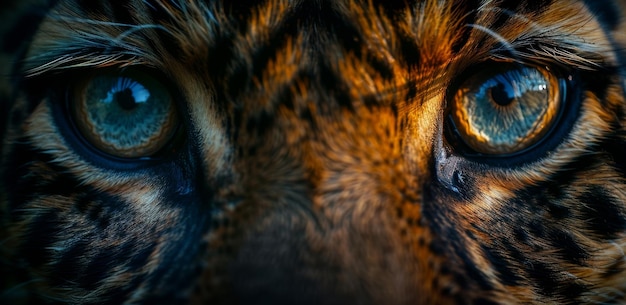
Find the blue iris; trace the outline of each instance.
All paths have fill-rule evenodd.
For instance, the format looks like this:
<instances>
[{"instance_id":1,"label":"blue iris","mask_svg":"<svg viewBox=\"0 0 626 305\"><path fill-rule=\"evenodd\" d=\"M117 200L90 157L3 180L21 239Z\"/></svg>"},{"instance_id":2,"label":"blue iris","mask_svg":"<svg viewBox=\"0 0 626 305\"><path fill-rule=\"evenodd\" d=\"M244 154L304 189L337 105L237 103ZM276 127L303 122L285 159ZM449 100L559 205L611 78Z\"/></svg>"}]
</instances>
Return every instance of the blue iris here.
<instances>
[{"instance_id":1,"label":"blue iris","mask_svg":"<svg viewBox=\"0 0 626 305\"><path fill-rule=\"evenodd\" d=\"M119 157L137 157L148 156L155 153L169 141L177 126L176 113L172 97L166 87L148 74L136 73L105 74L94 77L88 82L78 105L77 120L84 136L95 146L105 152Z\"/></svg>"}]
</instances>

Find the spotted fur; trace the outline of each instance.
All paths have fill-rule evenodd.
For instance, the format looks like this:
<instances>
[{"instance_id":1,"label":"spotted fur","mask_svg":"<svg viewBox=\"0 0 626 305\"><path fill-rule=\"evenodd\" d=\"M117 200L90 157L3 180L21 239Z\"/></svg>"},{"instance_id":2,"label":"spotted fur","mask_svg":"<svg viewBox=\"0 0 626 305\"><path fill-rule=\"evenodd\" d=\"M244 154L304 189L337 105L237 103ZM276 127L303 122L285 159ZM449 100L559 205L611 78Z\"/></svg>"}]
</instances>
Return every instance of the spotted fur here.
<instances>
[{"instance_id":1,"label":"spotted fur","mask_svg":"<svg viewBox=\"0 0 626 305\"><path fill-rule=\"evenodd\" d=\"M57 0L2 3L2 81L0 173L0 249L2 268L0 303L129 304L541 304L609 304L626 302L626 105L625 97L626 25L623 1L542 0L538 1L476 1L280 0L247 1L153 0L102 1ZM566 109L561 124L540 147L510 158L466 155L450 138L446 117L455 86L472 70L504 62L544 67L558 71L568 85ZM87 76L104 71L136 68L160 75L174 95L183 121L179 139L167 155L123 161L103 155L77 137L66 108L68 93Z\"/></svg>"}]
</instances>

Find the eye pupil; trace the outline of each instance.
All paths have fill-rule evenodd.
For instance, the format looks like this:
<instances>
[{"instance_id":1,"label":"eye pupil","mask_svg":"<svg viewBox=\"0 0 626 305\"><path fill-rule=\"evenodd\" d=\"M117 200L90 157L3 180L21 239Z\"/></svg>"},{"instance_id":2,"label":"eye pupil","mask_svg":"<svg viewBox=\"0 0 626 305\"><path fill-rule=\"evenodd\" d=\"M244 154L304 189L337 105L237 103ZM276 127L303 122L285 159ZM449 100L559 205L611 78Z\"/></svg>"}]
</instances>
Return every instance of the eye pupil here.
<instances>
[{"instance_id":1,"label":"eye pupil","mask_svg":"<svg viewBox=\"0 0 626 305\"><path fill-rule=\"evenodd\" d=\"M115 95L114 99L123 110L130 111L136 108L137 104L131 90L127 88L122 91L114 94Z\"/></svg>"},{"instance_id":2,"label":"eye pupil","mask_svg":"<svg viewBox=\"0 0 626 305\"><path fill-rule=\"evenodd\" d=\"M497 104L501 106L507 106L511 104L514 100L515 99L511 96L510 96L505 87L503 83L498 83L497 85L491 88L490 89L490 94L493 101Z\"/></svg>"}]
</instances>

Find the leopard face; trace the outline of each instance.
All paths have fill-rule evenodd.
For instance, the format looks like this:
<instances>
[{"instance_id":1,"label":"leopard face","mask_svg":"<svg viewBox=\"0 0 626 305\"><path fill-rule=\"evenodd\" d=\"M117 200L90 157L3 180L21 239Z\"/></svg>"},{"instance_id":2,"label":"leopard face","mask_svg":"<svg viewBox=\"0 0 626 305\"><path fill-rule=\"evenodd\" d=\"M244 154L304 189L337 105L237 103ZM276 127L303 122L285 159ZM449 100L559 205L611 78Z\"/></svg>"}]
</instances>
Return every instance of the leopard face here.
<instances>
[{"instance_id":1,"label":"leopard face","mask_svg":"<svg viewBox=\"0 0 626 305\"><path fill-rule=\"evenodd\" d=\"M565 304L626 302L626 33L625 4L620 1L543 0L539 1L470 1L286 0L238 1L215 0L37 1L2 4L2 79L0 111L0 250L2 303L105 304Z\"/></svg>"}]
</instances>

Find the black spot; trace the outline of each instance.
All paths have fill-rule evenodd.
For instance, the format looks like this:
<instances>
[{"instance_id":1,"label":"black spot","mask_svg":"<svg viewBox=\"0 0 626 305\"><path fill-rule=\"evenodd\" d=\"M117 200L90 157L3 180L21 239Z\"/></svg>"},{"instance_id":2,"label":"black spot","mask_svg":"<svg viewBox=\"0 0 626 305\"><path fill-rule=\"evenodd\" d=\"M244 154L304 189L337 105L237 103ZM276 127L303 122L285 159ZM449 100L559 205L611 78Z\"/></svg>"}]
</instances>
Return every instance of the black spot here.
<instances>
[{"instance_id":1,"label":"black spot","mask_svg":"<svg viewBox=\"0 0 626 305\"><path fill-rule=\"evenodd\" d=\"M223 78L229 65L230 59L232 59L234 52L234 46L232 37L227 35L221 34L217 36L215 44L209 46L208 55L208 61L209 66L204 68L208 71L210 71L213 76L220 80Z\"/></svg>"},{"instance_id":2,"label":"black spot","mask_svg":"<svg viewBox=\"0 0 626 305\"><path fill-rule=\"evenodd\" d=\"M251 78L251 73L250 68L248 64L244 62L236 62L231 64L232 70L231 74L227 76L227 80L225 84L227 87L226 93L229 99L233 99L243 92L249 91L249 89Z\"/></svg>"},{"instance_id":3,"label":"black spot","mask_svg":"<svg viewBox=\"0 0 626 305\"><path fill-rule=\"evenodd\" d=\"M604 279L608 279L620 274L624 273L624 261L621 259L617 259L611 266L607 268L605 272L602 276Z\"/></svg>"},{"instance_id":4,"label":"black spot","mask_svg":"<svg viewBox=\"0 0 626 305\"><path fill-rule=\"evenodd\" d=\"M398 118L399 116L399 111L398 104L394 103L393 102L390 106L390 110L392 111L392 114L394 118ZM402 147L402 145L399 146Z\"/></svg>"},{"instance_id":5,"label":"black spot","mask_svg":"<svg viewBox=\"0 0 626 305\"><path fill-rule=\"evenodd\" d=\"M465 234L469 239L473 240L477 240L476 236L475 236L474 232L473 232L470 230L465 230Z\"/></svg>"},{"instance_id":6,"label":"black spot","mask_svg":"<svg viewBox=\"0 0 626 305\"><path fill-rule=\"evenodd\" d=\"M406 220L407 224L410 226L412 226L419 227L423 225L421 222L422 220L422 218L407 217Z\"/></svg>"},{"instance_id":7,"label":"black spot","mask_svg":"<svg viewBox=\"0 0 626 305\"><path fill-rule=\"evenodd\" d=\"M452 274L452 270L446 265L441 265L438 271L439 271L439 274L446 276ZM429 261L429 266L430 268L434 268L434 264L433 263Z\"/></svg>"},{"instance_id":8,"label":"black spot","mask_svg":"<svg viewBox=\"0 0 626 305\"><path fill-rule=\"evenodd\" d=\"M452 296L453 291L452 288L454 287L450 286L446 286L447 287L443 287L445 288L441 290L441 295L444 296ZM463 304L463 302L460 303Z\"/></svg>"},{"instance_id":9,"label":"black spot","mask_svg":"<svg viewBox=\"0 0 626 305\"><path fill-rule=\"evenodd\" d=\"M150 245L140 248L131 251L130 259L127 265L130 269L134 270L138 270L144 267L149 257L153 252L157 245L156 243L151 243Z\"/></svg>"},{"instance_id":10,"label":"black spot","mask_svg":"<svg viewBox=\"0 0 626 305\"><path fill-rule=\"evenodd\" d=\"M517 246L512 243L508 243L506 244L505 245L505 249L508 256L512 258L512 260L517 262L519 263L528 261L528 259L525 255Z\"/></svg>"},{"instance_id":11,"label":"black spot","mask_svg":"<svg viewBox=\"0 0 626 305\"><path fill-rule=\"evenodd\" d=\"M521 226L515 226L513 229L513 235L516 241L518 241L524 243L528 242L529 238L528 234L525 228Z\"/></svg>"},{"instance_id":12,"label":"black spot","mask_svg":"<svg viewBox=\"0 0 626 305\"><path fill-rule=\"evenodd\" d=\"M139 254L135 263L139 262L139 260L146 258L150 254L141 251L135 253L136 246L131 242L127 242L118 247L110 247L99 249L95 255L87 258L89 263L87 265L81 272L80 277L77 277L80 287L89 290L97 288L102 281L111 275L111 269L118 267L130 267L128 261L132 262L135 258L132 256L135 254ZM134 268L130 272L136 271ZM136 264L132 266L136 267Z\"/></svg>"},{"instance_id":13,"label":"black spot","mask_svg":"<svg viewBox=\"0 0 626 305\"><path fill-rule=\"evenodd\" d=\"M578 199L581 203L580 208L583 214L581 219L584 219L588 229L603 238L608 239L616 238L618 234L626 230L626 220L623 213L619 207L619 203L607 194L608 191L596 186L581 195Z\"/></svg>"},{"instance_id":14,"label":"black spot","mask_svg":"<svg viewBox=\"0 0 626 305\"><path fill-rule=\"evenodd\" d=\"M561 257L565 259L569 262L573 264L583 265L585 260L589 258L589 253L576 241L572 235L566 232L558 230L552 230L548 235L550 241L553 246L557 248L557 250Z\"/></svg>"},{"instance_id":15,"label":"black spot","mask_svg":"<svg viewBox=\"0 0 626 305\"><path fill-rule=\"evenodd\" d=\"M266 70L268 64L275 56L278 51L284 47L287 41L286 37L296 35L292 32L297 28L294 26L290 26L288 22L284 22L281 27L272 31L268 40L262 45L254 49L251 60L252 73L252 77L258 79L262 79L264 71ZM237 81L236 76L232 80ZM277 64L283 64L282 62Z\"/></svg>"},{"instance_id":16,"label":"black spot","mask_svg":"<svg viewBox=\"0 0 626 305\"><path fill-rule=\"evenodd\" d=\"M608 139L602 143L602 147L610 156L611 164L615 169L622 177L626 176L626 145L623 144L626 138L626 134L624 135L614 135L606 138ZM624 117L624 115L620 115L619 117Z\"/></svg>"},{"instance_id":17,"label":"black spot","mask_svg":"<svg viewBox=\"0 0 626 305\"><path fill-rule=\"evenodd\" d=\"M478 298L480 299L473 300L472 305L495 305L500 304L495 302L494 301L483 298Z\"/></svg>"},{"instance_id":18,"label":"black spot","mask_svg":"<svg viewBox=\"0 0 626 305\"><path fill-rule=\"evenodd\" d=\"M354 106L347 87L343 80L338 77L330 67L326 64L323 64L318 67L320 72L315 76L311 76L318 80L320 85L328 92L332 92L335 99L337 105L346 109L350 111L354 111Z\"/></svg>"},{"instance_id":19,"label":"black spot","mask_svg":"<svg viewBox=\"0 0 626 305\"><path fill-rule=\"evenodd\" d=\"M429 226L433 232L438 232L435 237L439 238L430 242L429 249L433 255L438 256L447 257L456 264L458 268L453 268L453 273L457 269L461 268L463 273L455 273L454 276L456 284L465 286L469 283L473 283L483 290L492 290L493 288L483 272L479 270L475 263L469 256L466 248L467 241L467 237L461 237L456 228L447 226L450 221L442 210L442 206L434 206L436 200L431 201L425 201L422 212L422 216L419 220L423 220L423 226Z\"/></svg>"},{"instance_id":20,"label":"black spot","mask_svg":"<svg viewBox=\"0 0 626 305\"><path fill-rule=\"evenodd\" d=\"M371 109L379 104L379 98L375 95L368 95L370 96L365 96L362 98L363 104L367 107Z\"/></svg>"},{"instance_id":21,"label":"black spot","mask_svg":"<svg viewBox=\"0 0 626 305\"><path fill-rule=\"evenodd\" d=\"M566 183L568 182L561 182L563 181L559 180L556 181L560 183L550 183L546 186L544 187L547 195L556 200L558 200L562 199L565 194L564 189L561 184L562 183L568 184ZM529 191L529 193L535 193L537 192ZM572 176L574 175L569 175Z\"/></svg>"},{"instance_id":22,"label":"black spot","mask_svg":"<svg viewBox=\"0 0 626 305\"><path fill-rule=\"evenodd\" d=\"M429 243L429 249L433 255L438 256L445 256L449 251L449 249L446 249L441 242L433 241Z\"/></svg>"},{"instance_id":23,"label":"black spot","mask_svg":"<svg viewBox=\"0 0 626 305\"><path fill-rule=\"evenodd\" d=\"M275 117L269 112L264 110L260 110L253 116L249 117L246 123L245 127L248 134L253 134L262 135L271 128L274 124Z\"/></svg>"},{"instance_id":24,"label":"black spot","mask_svg":"<svg viewBox=\"0 0 626 305\"><path fill-rule=\"evenodd\" d=\"M422 236L421 235L418 239L418 246L420 247L424 247L426 245L426 241L424 237Z\"/></svg>"},{"instance_id":25,"label":"black spot","mask_svg":"<svg viewBox=\"0 0 626 305\"><path fill-rule=\"evenodd\" d=\"M52 282L54 286L67 286L78 281L83 276L84 266L82 262L86 255L88 248L90 247L88 241L84 240L80 240L68 248L55 263L52 270Z\"/></svg>"},{"instance_id":26,"label":"black spot","mask_svg":"<svg viewBox=\"0 0 626 305\"><path fill-rule=\"evenodd\" d=\"M586 286L572 281L568 282L565 282L560 286L558 290L558 294L564 297L564 299L570 300L574 300L581 296L583 292L587 291L590 289Z\"/></svg>"},{"instance_id":27,"label":"black spot","mask_svg":"<svg viewBox=\"0 0 626 305\"><path fill-rule=\"evenodd\" d=\"M440 283L440 279L437 277L433 277L433 279L431 281L431 286L433 290L438 290L439 288Z\"/></svg>"},{"instance_id":28,"label":"black spot","mask_svg":"<svg viewBox=\"0 0 626 305\"><path fill-rule=\"evenodd\" d=\"M307 108L303 108L299 113L299 117L305 122L309 123L310 125L314 130L317 129L316 122L315 117L314 119L314 114L312 113L310 108L306 107Z\"/></svg>"},{"instance_id":29,"label":"black spot","mask_svg":"<svg viewBox=\"0 0 626 305\"><path fill-rule=\"evenodd\" d=\"M288 86L282 86L274 97L275 101L276 104L284 107L289 110L294 111L296 110L292 93L291 88Z\"/></svg>"},{"instance_id":30,"label":"black spot","mask_svg":"<svg viewBox=\"0 0 626 305\"><path fill-rule=\"evenodd\" d=\"M557 290L559 286L559 282L554 277L556 273L547 265L541 262L533 261L528 264L526 270L531 281L535 286L543 295L548 296L552 296Z\"/></svg>"},{"instance_id":31,"label":"black spot","mask_svg":"<svg viewBox=\"0 0 626 305\"><path fill-rule=\"evenodd\" d=\"M416 41L412 37L400 32L398 36L401 50L405 64L409 66L414 66L420 64L421 53ZM411 95L415 97L415 93ZM414 88L410 86L409 88L413 88L415 90Z\"/></svg>"},{"instance_id":32,"label":"black spot","mask_svg":"<svg viewBox=\"0 0 626 305\"><path fill-rule=\"evenodd\" d=\"M356 57L361 58L362 44L363 38L358 28L350 18L346 18L343 14L335 10L331 1L304 1L294 13L292 19L299 20L298 24L303 24L309 27L315 28L324 33L333 33L336 38L336 42L340 44L347 51L352 51ZM318 40L316 34L309 43L311 48L319 48L323 41Z\"/></svg>"},{"instance_id":33,"label":"black spot","mask_svg":"<svg viewBox=\"0 0 626 305\"><path fill-rule=\"evenodd\" d=\"M418 92L417 87L413 82L410 82L406 84L406 90L405 101L410 102L414 101L417 96ZM401 130L404 130L405 128L404 126L400 126Z\"/></svg>"},{"instance_id":34,"label":"black spot","mask_svg":"<svg viewBox=\"0 0 626 305\"><path fill-rule=\"evenodd\" d=\"M380 57L375 55L376 54L368 54L367 59L367 61L372 68L378 72L379 76L385 80L389 80L393 78L394 74L393 73L393 69L389 62Z\"/></svg>"},{"instance_id":35,"label":"black spot","mask_svg":"<svg viewBox=\"0 0 626 305\"><path fill-rule=\"evenodd\" d=\"M89 220L93 221L97 220L102 212L102 205L98 201L97 195L92 192L88 192L77 196L74 202L74 206L77 212L83 214L87 214Z\"/></svg>"},{"instance_id":36,"label":"black spot","mask_svg":"<svg viewBox=\"0 0 626 305\"><path fill-rule=\"evenodd\" d=\"M57 195L60 196L69 197L84 190L84 186L83 188L75 176L64 169L52 169L49 170L55 173L55 177L49 180L41 181L41 185L33 189L33 193L43 196ZM46 166L50 166L49 162Z\"/></svg>"},{"instance_id":37,"label":"black spot","mask_svg":"<svg viewBox=\"0 0 626 305\"><path fill-rule=\"evenodd\" d=\"M457 249L457 255L459 255L462 261L465 262L465 272L464 276L467 279L463 279L459 277L455 277L458 284L462 286L469 280L474 283L478 284L479 288L483 290L492 290L493 288L491 284L487 279L484 274L469 257L465 249Z\"/></svg>"},{"instance_id":38,"label":"black spot","mask_svg":"<svg viewBox=\"0 0 626 305\"><path fill-rule=\"evenodd\" d=\"M491 24L491 28L492 28L496 29L501 27L507 23L509 21L513 20L508 12L509 11L501 11L497 16L497 17L493 23Z\"/></svg>"},{"instance_id":39,"label":"black spot","mask_svg":"<svg viewBox=\"0 0 626 305\"><path fill-rule=\"evenodd\" d=\"M248 147L246 151L248 157L249 156L255 156L257 153L258 148L255 146L250 146L252 147Z\"/></svg>"},{"instance_id":40,"label":"black spot","mask_svg":"<svg viewBox=\"0 0 626 305\"><path fill-rule=\"evenodd\" d=\"M608 87L614 83L611 79L612 76L621 74L615 67L603 66L598 72L590 73L580 74L580 77L584 83L584 88L589 91L592 91L597 96L597 100L604 105L607 105L609 99L607 99ZM588 56L589 61L593 59ZM601 60L604 58L596 58Z\"/></svg>"},{"instance_id":41,"label":"black spot","mask_svg":"<svg viewBox=\"0 0 626 305\"><path fill-rule=\"evenodd\" d=\"M504 285L511 286L516 286L521 282L521 278L511 269L505 257L498 253L497 250L489 248L483 245L481 248L487 260L492 266L497 273L498 278Z\"/></svg>"},{"instance_id":42,"label":"black spot","mask_svg":"<svg viewBox=\"0 0 626 305\"><path fill-rule=\"evenodd\" d=\"M532 219L528 224L528 232L532 235L538 238L543 238L545 235L545 223L539 220L535 219Z\"/></svg>"},{"instance_id":43,"label":"black spot","mask_svg":"<svg viewBox=\"0 0 626 305\"><path fill-rule=\"evenodd\" d=\"M554 219L559 220L565 219L570 217L572 213L571 214L571 209L565 206L560 205L557 203L548 202L546 206L548 212Z\"/></svg>"},{"instance_id":44,"label":"black spot","mask_svg":"<svg viewBox=\"0 0 626 305\"><path fill-rule=\"evenodd\" d=\"M480 279L481 277L475 274L469 274L453 273L453 276L454 282L460 289L465 290L469 288L472 281L467 278L478 278ZM482 279L480 282L484 282Z\"/></svg>"},{"instance_id":45,"label":"black spot","mask_svg":"<svg viewBox=\"0 0 626 305\"><path fill-rule=\"evenodd\" d=\"M457 31L461 31L460 38L453 42L452 49L453 53L458 53L463 47L467 42L471 35L471 28L464 25L476 23L475 22L478 10L476 8L480 6L480 0L465 0L463 1L456 1L452 2L457 16L464 18L460 24L463 26Z\"/></svg>"},{"instance_id":46,"label":"black spot","mask_svg":"<svg viewBox=\"0 0 626 305\"><path fill-rule=\"evenodd\" d=\"M396 207L396 217L402 219L404 215L404 210L400 207Z\"/></svg>"},{"instance_id":47,"label":"black spot","mask_svg":"<svg viewBox=\"0 0 626 305\"><path fill-rule=\"evenodd\" d=\"M86 213L92 207L94 203L93 203L95 198L89 194L78 194L74 200L75 204L74 205L78 213Z\"/></svg>"},{"instance_id":48,"label":"black spot","mask_svg":"<svg viewBox=\"0 0 626 305\"><path fill-rule=\"evenodd\" d=\"M556 220L560 220L565 219L571 217L572 213L571 208L560 204L561 198L562 196L558 198L550 197L550 193L555 193L548 189L555 188L564 188L561 186L555 186L560 183L550 183L550 185L546 187L546 192L540 187L532 187L525 191L522 196L517 198L532 198L528 200L533 203L537 207L541 207L552 217Z\"/></svg>"},{"instance_id":49,"label":"black spot","mask_svg":"<svg viewBox=\"0 0 626 305\"><path fill-rule=\"evenodd\" d=\"M105 230L109 225L112 217L123 215L128 215L130 212L126 204L117 197L94 189L89 189L76 197L75 204L76 212L84 215L90 221L98 225L98 229Z\"/></svg>"},{"instance_id":50,"label":"black spot","mask_svg":"<svg viewBox=\"0 0 626 305\"><path fill-rule=\"evenodd\" d=\"M555 173L551 176L549 180L554 182L541 186L549 190L556 195L556 198L561 198L563 193L563 186L571 185L577 178L576 172L582 172L590 170L596 167L598 162L597 157L591 154L585 154L574 159L570 162L560 167L564 169L571 169L569 170L562 170ZM562 190L555 190L559 188Z\"/></svg>"},{"instance_id":51,"label":"black spot","mask_svg":"<svg viewBox=\"0 0 626 305\"><path fill-rule=\"evenodd\" d=\"M91 209L87 215L89 220L90 220L97 223L99 229L104 230L110 225L110 214L104 214L103 211L104 210L102 205L98 202L96 202L96 203L92 209Z\"/></svg>"},{"instance_id":52,"label":"black spot","mask_svg":"<svg viewBox=\"0 0 626 305\"><path fill-rule=\"evenodd\" d=\"M62 232L62 224L56 213L54 211L50 210L35 218L30 224L26 234L23 237L23 242L18 252L22 254L22 258L34 266L40 266L50 262L52 252L51 248L60 238L59 234Z\"/></svg>"}]
</instances>

